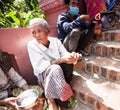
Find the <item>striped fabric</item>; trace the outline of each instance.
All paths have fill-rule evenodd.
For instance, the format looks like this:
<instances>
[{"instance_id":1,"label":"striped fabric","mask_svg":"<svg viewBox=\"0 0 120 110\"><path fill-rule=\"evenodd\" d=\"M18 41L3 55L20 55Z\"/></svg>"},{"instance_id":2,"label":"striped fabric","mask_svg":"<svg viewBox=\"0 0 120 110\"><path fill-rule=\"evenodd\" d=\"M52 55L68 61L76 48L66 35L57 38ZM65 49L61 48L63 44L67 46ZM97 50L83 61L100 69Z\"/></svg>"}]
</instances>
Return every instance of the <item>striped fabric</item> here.
<instances>
[{"instance_id":1,"label":"striped fabric","mask_svg":"<svg viewBox=\"0 0 120 110\"><path fill-rule=\"evenodd\" d=\"M116 0L104 0L106 5L107 11L109 11L115 6L116 2Z\"/></svg>"},{"instance_id":2,"label":"striped fabric","mask_svg":"<svg viewBox=\"0 0 120 110\"><path fill-rule=\"evenodd\" d=\"M39 83L42 83L43 87L44 87L45 97L49 99L53 98L54 99L60 99L61 101L65 101L73 95L73 93L69 84L66 83L65 80L62 69L61 68L59 65L52 65L48 67L46 71L41 74L43 79L43 81L39 80Z\"/></svg>"}]
</instances>

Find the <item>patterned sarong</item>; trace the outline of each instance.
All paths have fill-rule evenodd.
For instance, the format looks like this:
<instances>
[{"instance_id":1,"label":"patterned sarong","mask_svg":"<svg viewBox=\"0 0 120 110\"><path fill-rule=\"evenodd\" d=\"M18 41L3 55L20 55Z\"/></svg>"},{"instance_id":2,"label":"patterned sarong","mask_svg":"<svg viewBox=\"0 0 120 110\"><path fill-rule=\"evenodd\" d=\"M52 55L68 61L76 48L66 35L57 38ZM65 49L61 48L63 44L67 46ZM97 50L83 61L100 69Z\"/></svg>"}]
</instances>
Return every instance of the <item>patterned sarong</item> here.
<instances>
[{"instance_id":1,"label":"patterned sarong","mask_svg":"<svg viewBox=\"0 0 120 110\"><path fill-rule=\"evenodd\" d=\"M60 99L61 101L65 101L70 98L73 94L72 90L69 84L67 83L66 83L63 73L62 68L58 65L52 65L48 67L46 71L42 73L39 77L40 77L39 79L39 83L43 83L42 84L44 88L45 97L48 99Z\"/></svg>"}]
</instances>

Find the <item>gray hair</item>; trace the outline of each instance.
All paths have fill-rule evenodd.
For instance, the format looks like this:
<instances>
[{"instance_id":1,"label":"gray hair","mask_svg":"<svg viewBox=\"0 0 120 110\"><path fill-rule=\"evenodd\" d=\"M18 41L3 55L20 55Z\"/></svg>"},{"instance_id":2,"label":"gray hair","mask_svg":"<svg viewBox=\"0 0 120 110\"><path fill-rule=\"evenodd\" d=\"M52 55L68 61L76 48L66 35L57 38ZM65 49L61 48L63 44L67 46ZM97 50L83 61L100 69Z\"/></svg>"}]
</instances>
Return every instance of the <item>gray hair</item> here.
<instances>
[{"instance_id":1,"label":"gray hair","mask_svg":"<svg viewBox=\"0 0 120 110\"><path fill-rule=\"evenodd\" d=\"M30 27L37 25L42 25L45 30L48 30L48 24L46 20L39 18L35 18L31 20L29 24Z\"/></svg>"}]
</instances>

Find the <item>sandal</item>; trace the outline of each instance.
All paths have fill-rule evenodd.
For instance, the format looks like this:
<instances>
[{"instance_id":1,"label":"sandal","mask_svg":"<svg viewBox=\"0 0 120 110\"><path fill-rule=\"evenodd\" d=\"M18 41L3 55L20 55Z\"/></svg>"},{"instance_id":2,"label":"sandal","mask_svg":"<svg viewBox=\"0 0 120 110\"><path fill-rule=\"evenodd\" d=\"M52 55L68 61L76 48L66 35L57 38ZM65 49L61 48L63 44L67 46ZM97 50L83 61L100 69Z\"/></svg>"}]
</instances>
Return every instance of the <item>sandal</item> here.
<instances>
[{"instance_id":1,"label":"sandal","mask_svg":"<svg viewBox=\"0 0 120 110\"><path fill-rule=\"evenodd\" d=\"M60 106L61 107L68 109L71 109L75 107L77 102L77 100L73 97L70 98L66 101L61 101L57 99L55 99L56 104Z\"/></svg>"},{"instance_id":2,"label":"sandal","mask_svg":"<svg viewBox=\"0 0 120 110\"><path fill-rule=\"evenodd\" d=\"M70 108L74 108L76 105L77 101L74 97L70 97L72 98L68 99Z\"/></svg>"}]
</instances>

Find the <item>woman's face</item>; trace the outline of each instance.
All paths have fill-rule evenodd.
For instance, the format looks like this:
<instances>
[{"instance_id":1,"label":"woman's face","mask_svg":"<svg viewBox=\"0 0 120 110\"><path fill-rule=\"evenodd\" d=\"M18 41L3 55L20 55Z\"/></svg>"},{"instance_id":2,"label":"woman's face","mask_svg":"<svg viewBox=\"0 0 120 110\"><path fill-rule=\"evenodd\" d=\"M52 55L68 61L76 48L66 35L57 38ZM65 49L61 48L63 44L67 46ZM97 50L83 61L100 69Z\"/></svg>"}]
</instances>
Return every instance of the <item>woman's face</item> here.
<instances>
[{"instance_id":1,"label":"woman's face","mask_svg":"<svg viewBox=\"0 0 120 110\"><path fill-rule=\"evenodd\" d=\"M42 25L35 25L31 27L32 34L34 38L39 42L37 43L40 43L44 45L46 45L47 41L48 43L48 37L47 39L48 34L48 30L45 30Z\"/></svg>"}]
</instances>

